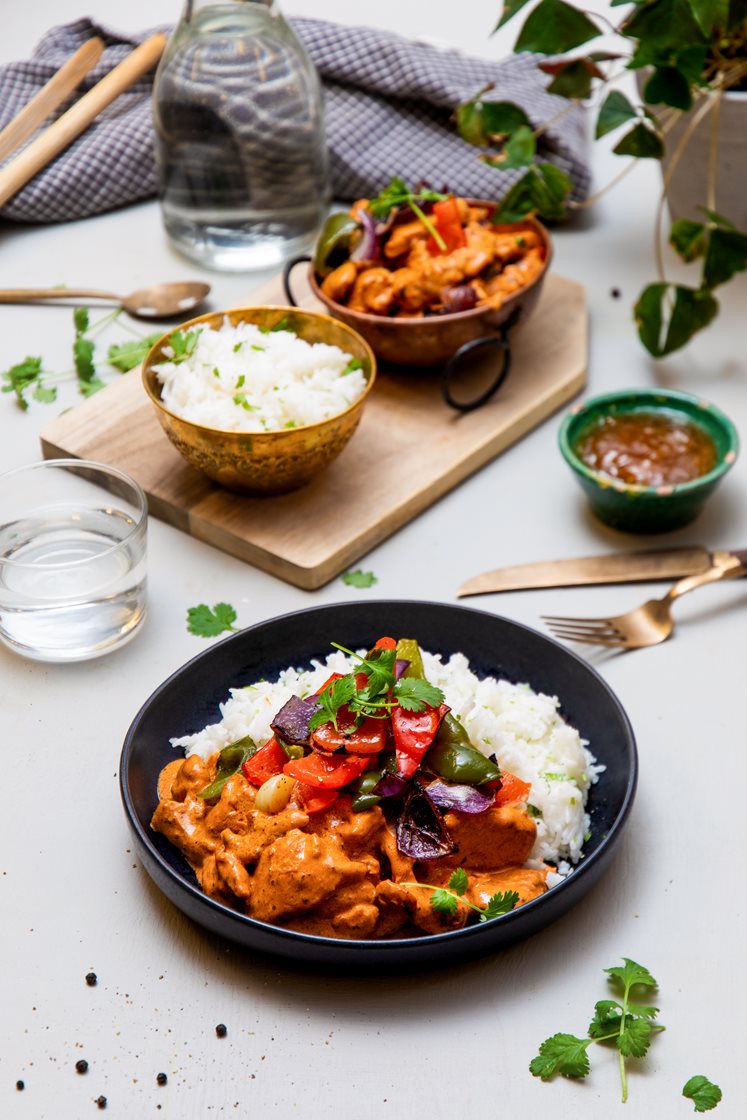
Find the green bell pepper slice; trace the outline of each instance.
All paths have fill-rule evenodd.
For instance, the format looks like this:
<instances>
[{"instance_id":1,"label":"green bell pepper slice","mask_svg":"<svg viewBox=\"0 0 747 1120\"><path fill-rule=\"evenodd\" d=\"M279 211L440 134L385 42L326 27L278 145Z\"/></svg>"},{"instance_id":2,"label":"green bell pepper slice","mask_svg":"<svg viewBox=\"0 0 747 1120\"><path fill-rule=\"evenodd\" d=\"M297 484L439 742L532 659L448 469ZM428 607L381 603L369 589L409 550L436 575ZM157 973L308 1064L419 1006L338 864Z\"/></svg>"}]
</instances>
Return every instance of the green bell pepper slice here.
<instances>
[{"instance_id":1,"label":"green bell pepper slice","mask_svg":"<svg viewBox=\"0 0 747 1120\"><path fill-rule=\"evenodd\" d=\"M365 772L353 788L353 795L352 810L358 813L372 808L380 802L381 798L372 792L382 777L383 769L377 769Z\"/></svg>"},{"instance_id":2,"label":"green bell pepper slice","mask_svg":"<svg viewBox=\"0 0 747 1120\"><path fill-rule=\"evenodd\" d=\"M314 252L313 263L314 270L319 277L324 278L347 257L353 234L361 229L359 222L349 214L345 212L337 212L328 218L319 235Z\"/></svg>"},{"instance_id":3,"label":"green bell pepper slice","mask_svg":"<svg viewBox=\"0 0 747 1120\"><path fill-rule=\"evenodd\" d=\"M434 742L423 760L423 765L446 780L474 785L501 778L500 769L473 746L465 729L452 713L448 711L443 719ZM403 676L425 679L424 665L418 642L413 639L399 639L396 649L396 657L411 662Z\"/></svg>"}]
</instances>

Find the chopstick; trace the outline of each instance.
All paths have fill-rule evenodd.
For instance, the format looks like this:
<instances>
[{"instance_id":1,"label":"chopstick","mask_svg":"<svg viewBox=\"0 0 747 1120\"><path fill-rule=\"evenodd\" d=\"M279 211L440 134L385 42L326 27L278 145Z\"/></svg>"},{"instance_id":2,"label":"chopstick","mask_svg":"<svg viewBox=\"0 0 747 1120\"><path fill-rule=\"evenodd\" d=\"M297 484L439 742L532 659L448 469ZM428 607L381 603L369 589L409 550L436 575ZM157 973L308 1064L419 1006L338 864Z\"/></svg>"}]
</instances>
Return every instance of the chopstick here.
<instances>
[{"instance_id":1,"label":"chopstick","mask_svg":"<svg viewBox=\"0 0 747 1120\"><path fill-rule=\"evenodd\" d=\"M82 79L98 61L104 49L104 42L95 36L83 44L30 100L0 133L0 160L4 159L35 131L78 85Z\"/></svg>"},{"instance_id":2,"label":"chopstick","mask_svg":"<svg viewBox=\"0 0 747 1120\"><path fill-rule=\"evenodd\" d=\"M166 45L167 36L158 33L133 50L131 54L100 81L54 123L46 129L18 156L0 171L0 207L40 170L84 131L100 112L126 89L156 65Z\"/></svg>"}]
</instances>

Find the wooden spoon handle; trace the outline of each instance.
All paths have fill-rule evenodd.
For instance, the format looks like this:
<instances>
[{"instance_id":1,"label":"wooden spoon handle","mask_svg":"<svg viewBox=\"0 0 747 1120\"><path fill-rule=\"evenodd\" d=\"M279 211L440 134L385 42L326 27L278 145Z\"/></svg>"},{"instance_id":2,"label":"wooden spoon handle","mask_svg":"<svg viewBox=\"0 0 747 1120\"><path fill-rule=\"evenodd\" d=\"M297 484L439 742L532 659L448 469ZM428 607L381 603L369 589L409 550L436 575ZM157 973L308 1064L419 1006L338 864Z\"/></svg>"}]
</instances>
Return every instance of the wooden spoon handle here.
<instances>
[{"instance_id":1,"label":"wooden spoon handle","mask_svg":"<svg viewBox=\"0 0 747 1120\"><path fill-rule=\"evenodd\" d=\"M3 160L34 132L79 84L82 79L98 61L104 49L104 42L95 36L83 44L30 100L0 133L0 160Z\"/></svg>"},{"instance_id":2,"label":"wooden spoon handle","mask_svg":"<svg viewBox=\"0 0 747 1120\"><path fill-rule=\"evenodd\" d=\"M90 289L77 289L65 287L59 287L50 289L0 289L0 303L24 303L55 299L63 299L71 297L81 297L105 299L120 303L120 297L112 292Z\"/></svg>"},{"instance_id":3,"label":"wooden spoon handle","mask_svg":"<svg viewBox=\"0 0 747 1120\"><path fill-rule=\"evenodd\" d=\"M86 128L104 108L157 63L166 45L167 37L157 33L139 46L121 63L110 72L54 123L40 134L23 152L0 171L0 207Z\"/></svg>"}]
</instances>

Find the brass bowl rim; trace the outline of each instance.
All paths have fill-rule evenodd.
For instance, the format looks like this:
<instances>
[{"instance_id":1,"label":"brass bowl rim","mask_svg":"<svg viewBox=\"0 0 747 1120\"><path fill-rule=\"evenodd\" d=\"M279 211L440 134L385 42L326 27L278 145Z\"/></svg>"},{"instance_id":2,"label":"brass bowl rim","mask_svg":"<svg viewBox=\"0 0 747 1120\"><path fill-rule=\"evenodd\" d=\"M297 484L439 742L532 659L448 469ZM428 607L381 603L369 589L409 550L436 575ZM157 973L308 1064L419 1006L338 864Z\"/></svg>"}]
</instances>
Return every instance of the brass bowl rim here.
<instances>
[{"instance_id":1,"label":"brass bowl rim","mask_svg":"<svg viewBox=\"0 0 747 1120\"><path fill-rule=\"evenodd\" d=\"M240 437L248 437L253 440L319 429L345 416L363 404L372 389L377 373L377 364L375 355L369 344L353 327L330 315L309 309L284 305L253 305L248 307L240 306L228 308L221 311L209 312L184 322L161 335L150 349L141 367L141 380L148 396L161 412L173 419L198 431ZM359 397L343 410L325 419L293 428L270 429L259 431L214 428L182 417L168 409L149 384L148 376L155 351L161 347L164 339L178 331L189 329L198 324L237 312L253 313L258 311L283 311L303 314L325 321L354 336L364 348L370 364L370 371L365 388Z\"/></svg>"},{"instance_id":2,"label":"brass bowl rim","mask_svg":"<svg viewBox=\"0 0 747 1120\"><path fill-rule=\"evenodd\" d=\"M549 231L539 220L532 216L528 216L515 223L495 223L510 228L524 223L538 230L546 250L546 254L542 269L533 280L522 286L509 296L500 307L496 309L486 306L472 308L468 310L438 315L425 316L421 318L389 316L382 316L350 309L344 304L332 299L322 292L312 261L309 266L309 281L313 294L327 307L339 307L346 315L367 325L386 325L386 329L399 330L422 328L424 324L432 325L467 321L471 319L477 319L489 313L499 314L512 305L519 297L523 298L544 279L552 262L554 251L553 243ZM500 203L484 199L466 198L466 202L471 205L490 207L494 210Z\"/></svg>"}]
</instances>

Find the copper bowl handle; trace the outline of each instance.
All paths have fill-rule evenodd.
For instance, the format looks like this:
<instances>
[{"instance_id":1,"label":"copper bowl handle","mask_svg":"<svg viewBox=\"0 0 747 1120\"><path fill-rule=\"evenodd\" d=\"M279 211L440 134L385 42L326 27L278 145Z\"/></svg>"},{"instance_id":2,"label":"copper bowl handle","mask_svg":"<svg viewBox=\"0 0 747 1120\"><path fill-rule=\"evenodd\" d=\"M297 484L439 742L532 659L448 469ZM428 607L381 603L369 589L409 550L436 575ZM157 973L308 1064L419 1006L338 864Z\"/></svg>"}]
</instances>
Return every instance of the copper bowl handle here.
<instances>
[{"instance_id":1,"label":"copper bowl handle","mask_svg":"<svg viewBox=\"0 0 747 1120\"><path fill-rule=\"evenodd\" d=\"M291 290L290 281L292 272L298 264L312 261L312 257L308 255L299 255L289 260L284 266L282 278L283 288L287 302L290 306L297 307L299 306Z\"/></svg>"},{"instance_id":2,"label":"copper bowl handle","mask_svg":"<svg viewBox=\"0 0 747 1120\"><path fill-rule=\"evenodd\" d=\"M499 389L505 381L511 369L511 351L508 339L502 333L472 340L464 344L453 354L444 367L441 384L442 395L447 404L460 412L469 412L485 404ZM499 366L497 374L486 390L470 401L461 401L455 398L452 392L452 384L459 374L463 359L475 350L490 346L502 351L503 359Z\"/></svg>"}]
</instances>

